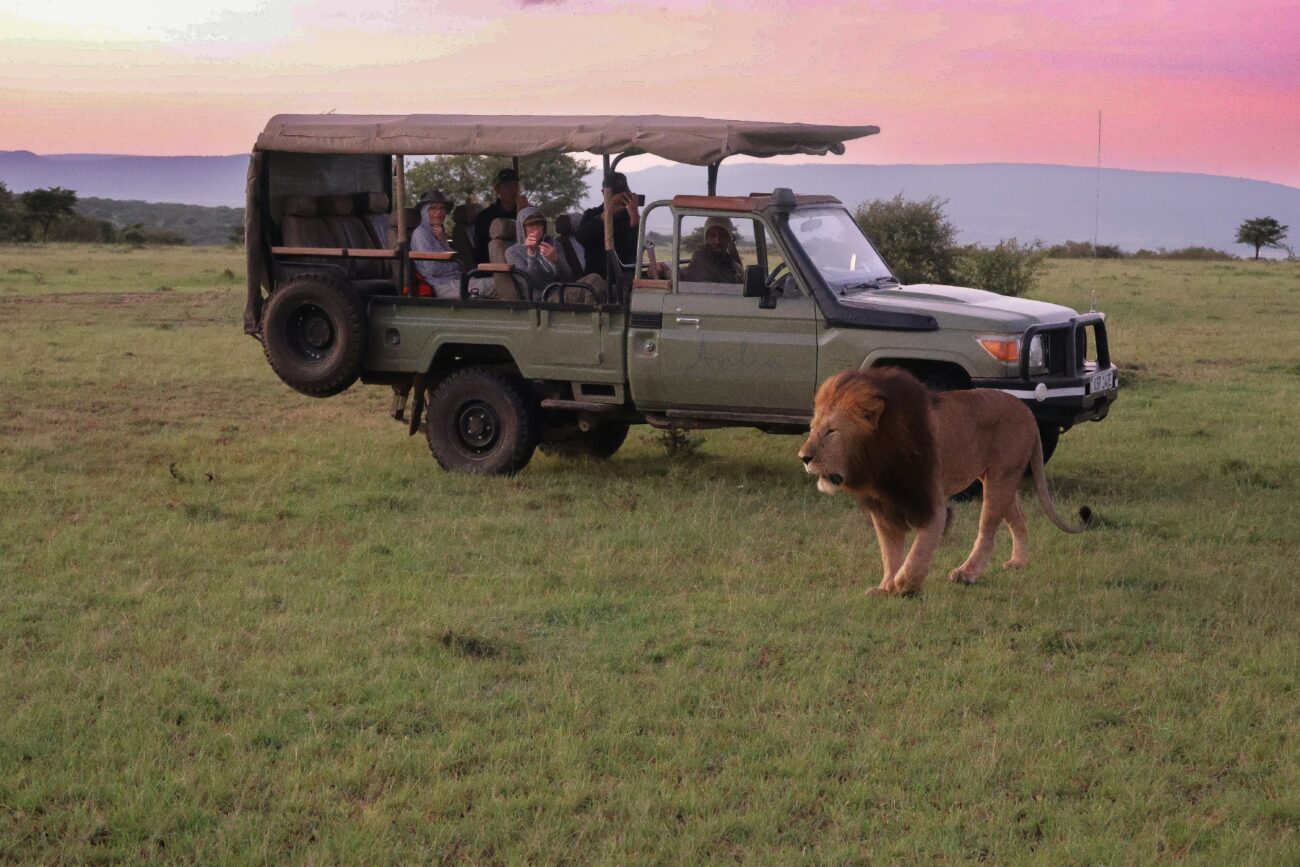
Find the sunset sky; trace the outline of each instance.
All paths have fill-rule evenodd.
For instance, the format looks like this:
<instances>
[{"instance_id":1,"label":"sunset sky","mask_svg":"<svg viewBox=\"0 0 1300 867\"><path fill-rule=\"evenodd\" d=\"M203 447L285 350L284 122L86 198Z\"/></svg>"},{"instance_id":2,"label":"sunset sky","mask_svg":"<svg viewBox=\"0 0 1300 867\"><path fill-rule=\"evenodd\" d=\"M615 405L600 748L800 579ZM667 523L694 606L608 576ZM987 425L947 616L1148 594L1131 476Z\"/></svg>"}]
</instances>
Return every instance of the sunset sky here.
<instances>
[{"instance_id":1,"label":"sunset sky","mask_svg":"<svg viewBox=\"0 0 1300 867\"><path fill-rule=\"evenodd\" d=\"M246 152L269 115L285 112L647 113L880 125L882 134L851 145L841 161L873 163L1035 162L1092 165L1096 160L1097 110L1103 113L1103 162L1107 167L1202 172L1300 184L1300 1L1111 0L901 0L879 3L718 0L670 0L618 3L601 0L224 0L186 3L175 0L0 0L0 149L52 153L223 154Z\"/></svg>"}]
</instances>

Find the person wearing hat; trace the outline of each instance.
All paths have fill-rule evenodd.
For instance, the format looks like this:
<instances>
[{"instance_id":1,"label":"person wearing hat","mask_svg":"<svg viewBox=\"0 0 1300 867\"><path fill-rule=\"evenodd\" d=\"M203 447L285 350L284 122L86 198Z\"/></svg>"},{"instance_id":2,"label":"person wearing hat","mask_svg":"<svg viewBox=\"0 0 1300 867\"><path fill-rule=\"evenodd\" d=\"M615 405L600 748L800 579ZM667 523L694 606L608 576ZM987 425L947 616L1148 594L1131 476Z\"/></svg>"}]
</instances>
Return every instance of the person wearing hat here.
<instances>
[{"instance_id":1,"label":"person wearing hat","mask_svg":"<svg viewBox=\"0 0 1300 867\"><path fill-rule=\"evenodd\" d=\"M420 216L420 223L411 236L411 252L452 252L446 233L445 222L447 216L454 204L440 189L423 193L417 203L417 210ZM454 261L415 260L415 294L423 297L458 298L460 294L460 266Z\"/></svg>"},{"instance_id":2,"label":"person wearing hat","mask_svg":"<svg viewBox=\"0 0 1300 867\"><path fill-rule=\"evenodd\" d=\"M692 282L741 284L744 280L743 266L734 249L734 230L728 217L710 216L705 220L705 244L694 252L689 263L683 271L681 279Z\"/></svg>"},{"instance_id":3,"label":"person wearing hat","mask_svg":"<svg viewBox=\"0 0 1300 867\"><path fill-rule=\"evenodd\" d=\"M553 283L573 282L579 275L573 273L565 257L561 256L555 239L546 233L548 221L537 207L527 206L520 209L517 219L517 243L506 250L505 261L527 277L533 298L538 298L545 287Z\"/></svg>"},{"instance_id":4,"label":"person wearing hat","mask_svg":"<svg viewBox=\"0 0 1300 867\"><path fill-rule=\"evenodd\" d=\"M490 262L489 253L490 234L492 222L499 218L516 218L520 208L528 206L528 199L522 194L519 176L515 169L507 166L498 171L493 186L493 190L497 197L495 201L483 209L474 220L474 258L478 265Z\"/></svg>"},{"instance_id":5,"label":"person wearing hat","mask_svg":"<svg viewBox=\"0 0 1300 867\"><path fill-rule=\"evenodd\" d=\"M610 172L607 184L610 191L613 220L614 249L623 265L634 265L637 261L637 247L639 219L638 197L630 191L626 176L620 172ZM604 241L604 207L603 203L584 212L575 236L584 249L585 257L585 274L604 274L606 259Z\"/></svg>"}]
</instances>

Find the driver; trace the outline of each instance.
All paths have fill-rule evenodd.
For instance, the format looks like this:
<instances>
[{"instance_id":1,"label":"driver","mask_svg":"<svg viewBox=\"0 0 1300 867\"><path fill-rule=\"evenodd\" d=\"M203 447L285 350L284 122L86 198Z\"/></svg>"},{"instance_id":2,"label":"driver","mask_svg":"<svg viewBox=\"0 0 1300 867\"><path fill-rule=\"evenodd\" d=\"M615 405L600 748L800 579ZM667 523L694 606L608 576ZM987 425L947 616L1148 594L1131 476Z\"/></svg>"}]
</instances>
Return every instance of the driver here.
<instances>
[{"instance_id":1,"label":"driver","mask_svg":"<svg viewBox=\"0 0 1300 867\"><path fill-rule=\"evenodd\" d=\"M734 230L729 219L718 216L710 216L705 221L705 244L695 251L682 274L682 279L691 282L740 284L744 282L744 269L733 244Z\"/></svg>"}]
</instances>

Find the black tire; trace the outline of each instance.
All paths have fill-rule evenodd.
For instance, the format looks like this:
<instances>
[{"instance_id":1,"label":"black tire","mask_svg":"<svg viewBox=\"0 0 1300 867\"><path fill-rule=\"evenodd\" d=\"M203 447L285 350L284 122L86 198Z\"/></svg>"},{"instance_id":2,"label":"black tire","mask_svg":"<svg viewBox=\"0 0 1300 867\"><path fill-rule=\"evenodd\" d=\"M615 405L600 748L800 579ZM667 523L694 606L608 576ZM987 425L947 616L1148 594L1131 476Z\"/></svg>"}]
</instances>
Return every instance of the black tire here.
<instances>
[{"instance_id":1,"label":"black tire","mask_svg":"<svg viewBox=\"0 0 1300 867\"><path fill-rule=\"evenodd\" d=\"M531 458L537 445L540 427L534 403L522 382L495 369L471 367L453 373L441 381L429 396L426 420L426 434L430 450L440 466L446 471L493 475L512 475L523 469Z\"/></svg>"},{"instance_id":2,"label":"black tire","mask_svg":"<svg viewBox=\"0 0 1300 867\"><path fill-rule=\"evenodd\" d=\"M344 281L322 274L302 274L285 281L270 297L264 310L262 325L262 341L268 362L281 380L300 393L314 397L327 397L343 392L356 381L360 373L365 352L366 324L364 304Z\"/></svg>"},{"instance_id":3,"label":"black tire","mask_svg":"<svg viewBox=\"0 0 1300 867\"><path fill-rule=\"evenodd\" d=\"M606 460L613 456L624 443L629 432L629 425L625 423L606 423L587 431L578 433L555 441L541 444L540 449L544 454L570 459L585 459Z\"/></svg>"}]
</instances>

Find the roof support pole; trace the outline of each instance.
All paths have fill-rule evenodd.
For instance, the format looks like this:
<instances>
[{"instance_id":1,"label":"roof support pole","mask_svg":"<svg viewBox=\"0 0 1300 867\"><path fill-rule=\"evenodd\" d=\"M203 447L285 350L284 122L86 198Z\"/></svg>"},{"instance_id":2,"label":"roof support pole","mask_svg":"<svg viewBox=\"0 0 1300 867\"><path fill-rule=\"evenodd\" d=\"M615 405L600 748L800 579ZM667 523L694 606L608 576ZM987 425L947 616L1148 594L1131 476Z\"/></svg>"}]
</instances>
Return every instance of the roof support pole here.
<instances>
[{"instance_id":1,"label":"roof support pole","mask_svg":"<svg viewBox=\"0 0 1300 867\"><path fill-rule=\"evenodd\" d=\"M519 172L519 158L516 156L512 158L512 167L517 176Z\"/></svg>"},{"instance_id":2,"label":"roof support pole","mask_svg":"<svg viewBox=\"0 0 1300 867\"><path fill-rule=\"evenodd\" d=\"M397 155L395 159L395 166L393 200L397 215L398 243L406 238L405 174L404 169L404 155Z\"/></svg>"},{"instance_id":3,"label":"roof support pole","mask_svg":"<svg viewBox=\"0 0 1300 867\"><path fill-rule=\"evenodd\" d=\"M712 196L717 195L716 189L717 183L718 171L720 166L721 160L708 164L707 169L708 173L707 188L707 195Z\"/></svg>"}]
</instances>

